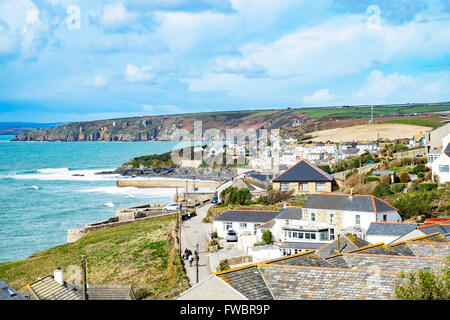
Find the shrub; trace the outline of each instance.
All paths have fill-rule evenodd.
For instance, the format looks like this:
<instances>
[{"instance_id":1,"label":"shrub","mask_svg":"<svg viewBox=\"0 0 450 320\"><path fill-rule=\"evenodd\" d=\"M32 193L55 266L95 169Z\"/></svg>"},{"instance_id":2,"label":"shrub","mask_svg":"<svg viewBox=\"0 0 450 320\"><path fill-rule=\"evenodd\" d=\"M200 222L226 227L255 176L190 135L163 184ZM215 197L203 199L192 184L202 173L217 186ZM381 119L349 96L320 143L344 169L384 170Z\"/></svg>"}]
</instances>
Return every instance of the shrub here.
<instances>
[{"instance_id":1,"label":"shrub","mask_svg":"<svg viewBox=\"0 0 450 320\"><path fill-rule=\"evenodd\" d=\"M408 190L406 191L410 192L414 192L418 190L418 183L412 182L409 186Z\"/></svg>"},{"instance_id":2,"label":"shrub","mask_svg":"<svg viewBox=\"0 0 450 320\"><path fill-rule=\"evenodd\" d=\"M365 177L363 182L366 184L372 182L376 181L380 181L380 178L376 176L368 176L366 177Z\"/></svg>"},{"instance_id":3,"label":"shrub","mask_svg":"<svg viewBox=\"0 0 450 320\"><path fill-rule=\"evenodd\" d=\"M413 218L419 215L426 215L432 211L432 203L436 196L435 192L427 192L429 193L424 193L404 194L400 195L393 201L393 206L396 207L400 215L404 218Z\"/></svg>"},{"instance_id":4,"label":"shrub","mask_svg":"<svg viewBox=\"0 0 450 320\"><path fill-rule=\"evenodd\" d=\"M369 195L373 194L374 191L379 182L377 181L373 181L367 184L363 184L359 186L358 185L354 191L356 193L365 195Z\"/></svg>"},{"instance_id":5,"label":"shrub","mask_svg":"<svg viewBox=\"0 0 450 320\"><path fill-rule=\"evenodd\" d=\"M400 175L400 182L403 183L407 183L409 180L409 174L406 172L402 172Z\"/></svg>"},{"instance_id":6,"label":"shrub","mask_svg":"<svg viewBox=\"0 0 450 320\"><path fill-rule=\"evenodd\" d=\"M401 166L410 166L412 163L412 159L410 158L402 158L401 161Z\"/></svg>"},{"instance_id":7,"label":"shrub","mask_svg":"<svg viewBox=\"0 0 450 320\"><path fill-rule=\"evenodd\" d=\"M259 204L269 205L271 204L275 204L286 200L290 198L294 192L293 190L286 191L274 190L270 190L267 194L267 195L259 197L257 201L258 201Z\"/></svg>"},{"instance_id":8,"label":"shrub","mask_svg":"<svg viewBox=\"0 0 450 320\"><path fill-rule=\"evenodd\" d=\"M359 184L360 179L360 175L358 175L356 174L351 176L345 180L344 185L348 187L354 187Z\"/></svg>"},{"instance_id":9,"label":"shrub","mask_svg":"<svg viewBox=\"0 0 450 320\"><path fill-rule=\"evenodd\" d=\"M238 203L242 205L250 203L251 199L251 195L250 191L246 188L242 188L240 189L231 186L223 190L220 194L221 202L225 204L234 204Z\"/></svg>"},{"instance_id":10,"label":"shrub","mask_svg":"<svg viewBox=\"0 0 450 320\"><path fill-rule=\"evenodd\" d=\"M414 167L411 171L411 173L415 174L419 175L418 174L422 172L423 173L429 171L429 168L424 165L423 163L420 163Z\"/></svg>"},{"instance_id":11,"label":"shrub","mask_svg":"<svg viewBox=\"0 0 450 320\"><path fill-rule=\"evenodd\" d=\"M237 191L237 202L242 205L245 204L249 203L251 200L251 195L250 191L246 188L242 188Z\"/></svg>"},{"instance_id":12,"label":"shrub","mask_svg":"<svg viewBox=\"0 0 450 320\"><path fill-rule=\"evenodd\" d=\"M391 180L390 175L386 174L382 174L380 177L380 181L386 183L386 184L390 184L391 182Z\"/></svg>"},{"instance_id":13,"label":"shrub","mask_svg":"<svg viewBox=\"0 0 450 320\"><path fill-rule=\"evenodd\" d=\"M406 184L404 183L395 183L394 185L393 183L390 187L391 192L395 193L399 193L403 191L406 186Z\"/></svg>"},{"instance_id":14,"label":"shrub","mask_svg":"<svg viewBox=\"0 0 450 320\"><path fill-rule=\"evenodd\" d=\"M437 184L436 183L428 182L423 182L418 185L418 190L424 192L433 190L437 188Z\"/></svg>"},{"instance_id":15,"label":"shrub","mask_svg":"<svg viewBox=\"0 0 450 320\"><path fill-rule=\"evenodd\" d=\"M375 188L372 194L378 197L390 195L392 193L390 190L390 185L384 182L379 182Z\"/></svg>"},{"instance_id":16,"label":"shrub","mask_svg":"<svg viewBox=\"0 0 450 320\"><path fill-rule=\"evenodd\" d=\"M217 266L218 271L226 271L230 269L230 267L227 259L223 259L225 260L220 261L218 268Z\"/></svg>"},{"instance_id":17,"label":"shrub","mask_svg":"<svg viewBox=\"0 0 450 320\"><path fill-rule=\"evenodd\" d=\"M270 230L269 229L265 229L263 232L262 236L262 240L267 244L271 244L272 242L272 234Z\"/></svg>"},{"instance_id":18,"label":"shrub","mask_svg":"<svg viewBox=\"0 0 450 320\"><path fill-rule=\"evenodd\" d=\"M398 167L402 166L402 161L400 160L393 160L389 163L389 167L391 168Z\"/></svg>"},{"instance_id":19,"label":"shrub","mask_svg":"<svg viewBox=\"0 0 450 320\"><path fill-rule=\"evenodd\" d=\"M430 171L426 172L425 172L424 176L424 180L426 181L430 181L432 178L432 172Z\"/></svg>"}]
</instances>

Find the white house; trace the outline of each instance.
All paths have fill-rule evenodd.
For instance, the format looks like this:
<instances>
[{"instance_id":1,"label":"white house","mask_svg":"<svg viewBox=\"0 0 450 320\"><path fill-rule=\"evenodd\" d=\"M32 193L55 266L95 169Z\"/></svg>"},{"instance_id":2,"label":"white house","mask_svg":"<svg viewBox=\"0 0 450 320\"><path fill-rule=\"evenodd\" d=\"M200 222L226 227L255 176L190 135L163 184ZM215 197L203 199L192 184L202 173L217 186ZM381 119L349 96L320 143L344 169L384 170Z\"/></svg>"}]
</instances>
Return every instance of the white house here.
<instances>
[{"instance_id":1,"label":"white house","mask_svg":"<svg viewBox=\"0 0 450 320\"><path fill-rule=\"evenodd\" d=\"M402 223L380 222L372 222L369 227L366 233L366 240L374 244L382 242L386 244L390 244L397 239L407 234L416 229L418 225L415 223Z\"/></svg>"},{"instance_id":2,"label":"white house","mask_svg":"<svg viewBox=\"0 0 450 320\"><path fill-rule=\"evenodd\" d=\"M440 183L444 183L450 181L450 132L442 140L442 145L443 151L440 156L435 159L431 164L433 175L438 175Z\"/></svg>"},{"instance_id":3,"label":"white house","mask_svg":"<svg viewBox=\"0 0 450 320\"><path fill-rule=\"evenodd\" d=\"M226 212L217 218L213 222L213 229L217 232L218 236L222 238L226 238L227 231L231 229L237 232L238 238L244 234L249 234L253 235L256 234L257 227L275 218L279 213L279 211L265 211L243 210L234 210Z\"/></svg>"}]
</instances>

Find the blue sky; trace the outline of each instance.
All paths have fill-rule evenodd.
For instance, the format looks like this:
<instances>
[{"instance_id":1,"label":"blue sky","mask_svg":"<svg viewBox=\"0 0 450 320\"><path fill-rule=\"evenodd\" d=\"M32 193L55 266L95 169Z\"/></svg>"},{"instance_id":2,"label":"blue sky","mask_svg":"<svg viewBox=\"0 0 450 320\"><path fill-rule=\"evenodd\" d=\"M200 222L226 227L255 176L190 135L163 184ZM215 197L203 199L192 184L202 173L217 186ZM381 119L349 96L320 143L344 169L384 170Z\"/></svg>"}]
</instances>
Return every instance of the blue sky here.
<instances>
[{"instance_id":1,"label":"blue sky","mask_svg":"<svg viewBox=\"0 0 450 320\"><path fill-rule=\"evenodd\" d=\"M70 0L0 0L0 121L80 121L119 117L209 111L317 106L450 101L450 0L370 0L127 0L105 1Z\"/></svg>"}]
</instances>

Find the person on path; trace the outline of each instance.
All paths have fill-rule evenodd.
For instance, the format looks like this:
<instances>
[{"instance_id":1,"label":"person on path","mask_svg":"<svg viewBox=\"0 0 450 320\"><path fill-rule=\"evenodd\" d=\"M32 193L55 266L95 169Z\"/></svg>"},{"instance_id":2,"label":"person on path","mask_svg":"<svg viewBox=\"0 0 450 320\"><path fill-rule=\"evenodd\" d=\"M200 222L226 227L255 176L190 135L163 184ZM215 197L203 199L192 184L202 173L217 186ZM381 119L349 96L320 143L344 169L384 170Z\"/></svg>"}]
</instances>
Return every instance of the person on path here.
<instances>
[{"instance_id":1,"label":"person on path","mask_svg":"<svg viewBox=\"0 0 450 320\"><path fill-rule=\"evenodd\" d=\"M189 250L186 248L184 252L184 254L183 259L186 260L188 259L189 254Z\"/></svg>"},{"instance_id":2,"label":"person on path","mask_svg":"<svg viewBox=\"0 0 450 320\"><path fill-rule=\"evenodd\" d=\"M192 253L191 253L188 258L190 267L192 267L193 258Z\"/></svg>"}]
</instances>

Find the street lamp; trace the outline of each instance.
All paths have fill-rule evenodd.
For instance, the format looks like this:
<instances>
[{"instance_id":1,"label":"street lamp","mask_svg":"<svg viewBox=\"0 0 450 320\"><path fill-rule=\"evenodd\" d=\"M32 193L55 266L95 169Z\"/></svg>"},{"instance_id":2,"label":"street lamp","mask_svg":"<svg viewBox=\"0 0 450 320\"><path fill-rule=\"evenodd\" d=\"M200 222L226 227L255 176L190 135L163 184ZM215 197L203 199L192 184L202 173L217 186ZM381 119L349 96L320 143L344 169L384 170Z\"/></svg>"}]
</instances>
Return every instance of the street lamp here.
<instances>
[{"instance_id":1,"label":"street lamp","mask_svg":"<svg viewBox=\"0 0 450 320\"><path fill-rule=\"evenodd\" d=\"M196 247L195 255L196 263L196 283L198 283L199 273L199 268L198 270L199 264L199 245L197 242Z\"/></svg>"}]
</instances>

